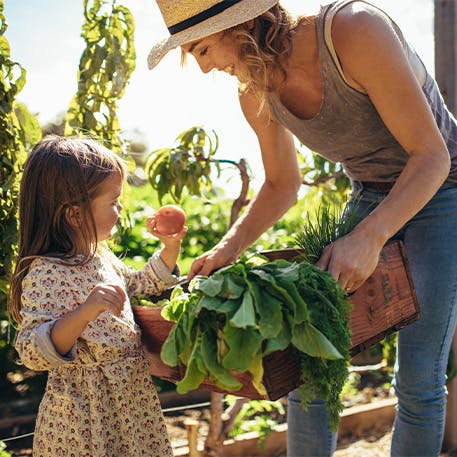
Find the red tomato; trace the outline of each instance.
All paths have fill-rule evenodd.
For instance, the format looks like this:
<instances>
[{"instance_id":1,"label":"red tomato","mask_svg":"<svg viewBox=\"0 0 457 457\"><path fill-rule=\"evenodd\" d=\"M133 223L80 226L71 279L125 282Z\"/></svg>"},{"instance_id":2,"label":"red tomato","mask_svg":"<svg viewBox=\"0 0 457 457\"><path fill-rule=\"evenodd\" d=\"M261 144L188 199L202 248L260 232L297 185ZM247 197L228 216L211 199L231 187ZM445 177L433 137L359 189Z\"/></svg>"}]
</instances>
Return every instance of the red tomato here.
<instances>
[{"instance_id":1,"label":"red tomato","mask_svg":"<svg viewBox=\"0 0 457 457\"><path fill-rule=\"evenodd\" d=\"M165 205L157 210L155 213L155 221L157 230L160 234L165 235L172 235L177 233L181 231L186 221L186 216L183 210L179 207L175 205Z\"/></svg>"}]
</instances>

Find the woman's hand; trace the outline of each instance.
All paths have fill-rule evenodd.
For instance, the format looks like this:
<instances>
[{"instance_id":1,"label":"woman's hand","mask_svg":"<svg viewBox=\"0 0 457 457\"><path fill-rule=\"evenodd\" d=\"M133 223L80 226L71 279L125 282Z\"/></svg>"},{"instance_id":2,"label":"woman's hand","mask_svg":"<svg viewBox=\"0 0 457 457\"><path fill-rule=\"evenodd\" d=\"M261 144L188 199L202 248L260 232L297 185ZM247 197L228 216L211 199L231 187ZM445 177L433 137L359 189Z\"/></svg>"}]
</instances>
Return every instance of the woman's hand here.
<instances>
[{"instance_id":1,"label":"woman's hand","mask_svg":"<svg viewBox=\"0 0 457 457\"><path fill-rule=\"evenodd\" d=\"M382 245L377 244L367 237L357 233L352 232L347 235L337 240L331 244L325 247L323 253L316 266L324 271L328 271L346 292L353 292L358 289L373 272L377 266Z\"/></svg>"},{"instance_id":2,"label":"woman's hand","mask_svg":"<svg viewBox=\"0 0 457 457\"><path fill-rule=\"evenodd\" d=\"M191 266L190 270L187 276L189 280L198 275L208 276L212 272L217 269L228 265L234 262L238 258L234 254L234 250L226 242L221 242L211 249L195 259Z\"/></svg>"}]
</instances>

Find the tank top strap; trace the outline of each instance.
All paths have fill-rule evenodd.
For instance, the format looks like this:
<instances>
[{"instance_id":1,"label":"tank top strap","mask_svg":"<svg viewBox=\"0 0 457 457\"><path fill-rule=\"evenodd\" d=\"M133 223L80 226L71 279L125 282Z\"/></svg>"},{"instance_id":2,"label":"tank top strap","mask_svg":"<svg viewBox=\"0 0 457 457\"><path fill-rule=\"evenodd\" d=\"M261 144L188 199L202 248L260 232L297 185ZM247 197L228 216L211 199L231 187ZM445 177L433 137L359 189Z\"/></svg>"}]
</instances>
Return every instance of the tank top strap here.
<instances>
[{"instance_id":1,"label":"tank top strap","mask_svg":"<svg viewBox=\"0 0 457 457\"><path fill-rule=\"evenodd\" d=\"M400 28L390 16L384 11L378 8L374 5L364 0L338 0L326 6L326 8L322 16L322 25L324 41L325 45L340 76L349 86L351 86L344 73L339 59L336 52L331 35L332 27L332 23L335 16L341 9L350 4L355 2L364 3L374 8L387 19L393 28L404 49L413 71L415 74L418 81L421 86L425 83L426 75L426 71L423 64L408 44Z\"/></svg>"},{"instance_id":2,"label":"tank top strap","mask_svg":"<svg viewBox=\"0 0 457 457\"><path fill-rule=\"evenodd\" d=\"M336 13L344 7L351 3L358 0L341 0L333 3L329 5L329 7L323 16L323 25L322 23L323 30L324 42L332 58L333 62L337 69L342 79L350 86L349 82L346 78L343 71L341 64L335 50L331 34L331 30L333 20Z\"/></svg>"}]
</instances>

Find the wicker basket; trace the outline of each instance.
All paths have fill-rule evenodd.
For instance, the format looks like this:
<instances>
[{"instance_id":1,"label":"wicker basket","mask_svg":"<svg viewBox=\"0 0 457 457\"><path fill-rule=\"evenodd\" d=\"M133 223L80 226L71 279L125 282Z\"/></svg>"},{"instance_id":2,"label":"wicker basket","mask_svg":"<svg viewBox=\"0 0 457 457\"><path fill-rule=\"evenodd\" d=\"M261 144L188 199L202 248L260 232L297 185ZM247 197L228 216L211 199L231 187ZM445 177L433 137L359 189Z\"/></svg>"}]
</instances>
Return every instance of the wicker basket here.
<instances>
[{"instance_id":1,"label":"wicker basket","mask_svg":"<svg viewBox=\"0 0 457 457\"><path fill-rule=\"evenodd\" d=\"M351 313L350 326L352 337L351 355L353 356L380 341L386 336L417 320L419 316L419 311L415 292L403 246L400 241L394 241L385 245L381 252L378 266L373 274L350 298L350 302L354 305ZM248 372L235 375L244 386L238 392L228 392L220 390L209 380L203 382L199 388L219 392L228 393L249 398L276 400L300 385L299 366L292 349L274 352L263 359L264 373L263 382L267 391L267 396L261 396L252 385L250 376ZM162 362L159 355L163 343L167 337L173 323L165 320L161 316L161 307L133 307L136 320L142 329L144 343L149 352L151 373L163 379L177 383L184 375L184 367L169 367ZM267 251L263 253L269 260L280 259L291 260L301 252L295 249L281 250Z\"/></svg>"}]
</instances>

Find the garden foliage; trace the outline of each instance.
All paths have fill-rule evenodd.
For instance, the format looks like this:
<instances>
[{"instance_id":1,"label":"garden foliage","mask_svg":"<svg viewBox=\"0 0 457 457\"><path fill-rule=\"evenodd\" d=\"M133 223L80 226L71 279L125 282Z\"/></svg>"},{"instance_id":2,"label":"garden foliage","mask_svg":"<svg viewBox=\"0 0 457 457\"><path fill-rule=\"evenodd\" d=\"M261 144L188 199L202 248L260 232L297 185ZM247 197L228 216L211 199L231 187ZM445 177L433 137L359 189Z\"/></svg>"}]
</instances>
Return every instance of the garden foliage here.
<instances>
[{"instance_id":1,"label":"garden foliage","mask_svg":"<svg viewBox=\"0 0 457 457\"><path fill-rule=\"evenodd\" d=\"M136 57L134 45L134 20L129 9L113 0L84 0L84 14L85 20L82 32L82 36L86 43L79 65L78 78L78 89L70 104L65 131L65 135L78 134L89 134L117 153L122 154L125 150L121 134L121 130L117 114L117 102L123 95L128 82L136 64Z\"/></svg>"},{"instance_id":2,"label":"garden foliage","mask_svg":"<svg viewBox=\"0 0 457 457\"><path fill-rule=\"evenodd\" d=\"M9 343L13 336L14 330L8 321L7 310L7 299L9 291L9 282L12 270L14 257L17 251L18 203L19 180L22 172L22 165L25 159L27 148L41 138L41 130L36 119L23 104L18 103L16 99L26 82L26 70L18 63L11 59L9 43L4 34L7 28L6 20L3 13L4 3L0 0L0 368L0 390L7 399L14 390L6 378L7 373L15 367L15 352Z\"/></svg>"}]
</instances>

